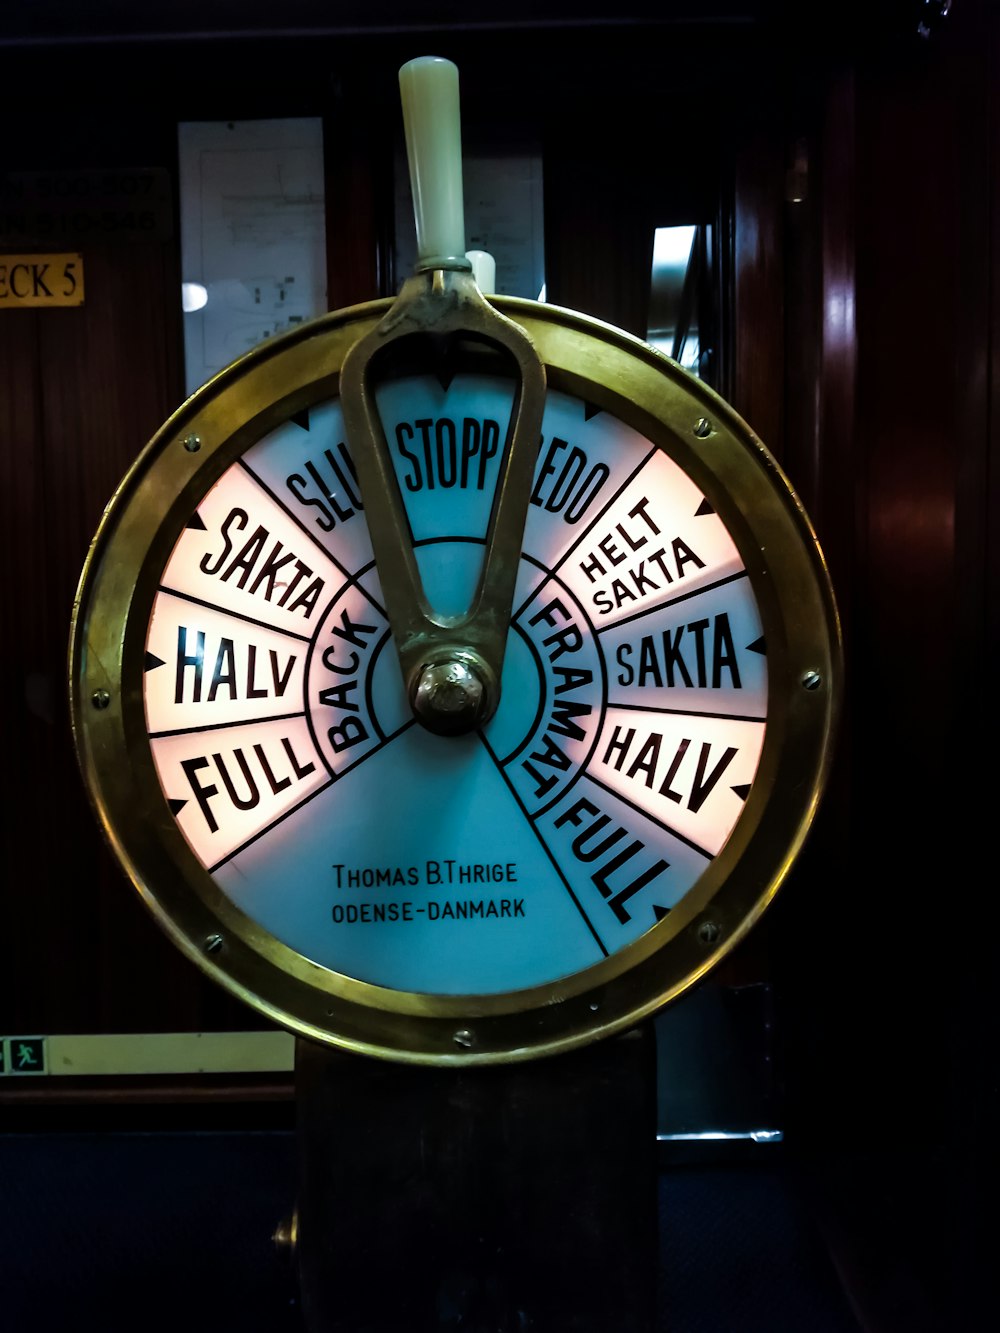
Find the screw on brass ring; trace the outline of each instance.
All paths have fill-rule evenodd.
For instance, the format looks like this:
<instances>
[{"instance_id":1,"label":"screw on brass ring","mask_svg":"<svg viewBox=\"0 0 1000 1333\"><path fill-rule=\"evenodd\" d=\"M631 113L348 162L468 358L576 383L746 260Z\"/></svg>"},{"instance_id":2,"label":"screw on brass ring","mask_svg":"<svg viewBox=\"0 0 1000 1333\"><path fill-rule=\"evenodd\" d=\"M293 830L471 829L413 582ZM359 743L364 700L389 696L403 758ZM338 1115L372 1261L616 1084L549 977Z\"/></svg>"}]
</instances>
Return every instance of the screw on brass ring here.
<instances>
[{"instance_id":1,"label":"screw on brass ring","mask_svg":"<svg viewBox=\"0 0 1000 1333\"><path fill-rule=\"evenodd\" d=\"M714 944L718 941L721 935L721 928L717 922L709 920L703 922L698 926L697 935L699 942L707 946Z\"/></svg>"}]
</instances>

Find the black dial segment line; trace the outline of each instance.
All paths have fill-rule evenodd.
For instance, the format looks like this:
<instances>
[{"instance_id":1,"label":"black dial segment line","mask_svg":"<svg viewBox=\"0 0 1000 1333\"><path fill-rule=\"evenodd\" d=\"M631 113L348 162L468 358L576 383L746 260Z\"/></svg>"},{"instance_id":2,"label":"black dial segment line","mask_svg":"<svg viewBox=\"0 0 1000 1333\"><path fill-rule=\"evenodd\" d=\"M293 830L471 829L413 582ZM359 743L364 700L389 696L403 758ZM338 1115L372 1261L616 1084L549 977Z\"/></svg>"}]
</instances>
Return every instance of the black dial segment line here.
<instances>
[{"instance_id":1,"label":"black dial segment line","mask_svg":"<svg viewBox=\"0 0 1000 1333\"><path fill-rule=\"evenodd\" d=\"M749 575L740 554L740 571L728 573L708 583L700 584L695 588L673 593L665 588L663 593L640 608L626 615L620 615L620 606L615 608L616 618L604 624L595 622L595 632L601 634L625 624L674 603L687 597L696 597L709 590L740 579L748 579ZM601 523L612 509L616 502L641 475L655 457L670 457L663 451L653 448L620 486L596 516L557 560L548 567L552 577L564 568L573 555L596 531L600 531ZM700 498L692 517L712 517L717 520L717 514L714 508L706 502L698 491ZM639 562L639 572L631 572L638 589L641 583L651 583L653 575L644 575L643 571L646 560L656 559L652 555ZM660 560L659 569L660 574L672 582L672 577ZM574 592L578 604L585 605L581 599L578 592ZM637 508L644 508L649 502L645 498ZM616 594L621 598L627 590L623 587L623 591ZM723 528L725 535L730 540L728 529ZM636 593L628 592L628 597L635 597ZM657 555L664 556L665 552L661 551Z\"/></svg>"},{"instance_id":2,"label":"black dial segment line","mask_svg":"<svg viewBox=\"0 0 1000 1333\"><path fill-rule=\"evenodd\" d=\"M142 701L146 739L161 794L195 856L203 865L215 859L213 844L227 845L243 823L250 829L260 816L265 827L290 797L295 805L321 781L316 762L299 748L296 739L307 727L301 690L308 638L287 625L261 619L236 607L174 590L170 568L176 558L175 575L189 562L206 574L196 546L207 527L188 523L196 547L194 555L175 544L146 622ZM263 598L268 601L274 590L269 576ZM225 804L225 817L212 801Z\"/></svg>"},{"instance_id":3,"label":"black dial segment line","mask_svg":"<svg viewBox=\"0 0 1000 1333\"><path fill-rule=\"evenodd\" d=\"M329 647L320 649L319 642L329 622L333 620L338 604L342 607L340 629L331 624L330 633L345 639L349 645L365 648L369 658L364 667L363 693L366 709L366 718L374 727L381 742L387 739L374 706L372 679L381 653L391 633L385 614L372 597L368 599L381 621L381 626L368 626L366 622L352 621L350 609L345 605L351 593L365 592L360 579L375 566L371 562L340 587L326 605L315 629L307 651L303 674L303 686L307 726L315 748L322 757L331 775L335 777L347 769L331 767L324 745L318 735L314 710L322 706L322 695L337 688L334 684L319 692L320 703L313 704L310 693L316 687L313 675L315 658L318 651L323 664L335 675L351 676L353 672L328 666L325 660ZM369 650L362 637L367 632L377 635ZM346 689L353 681L340 682L340 689ZM340 713L356 711L341 705ZM360 660L353 670L361 666Z\"/></svg>"},{"instance_id":4,"label":"black dial segment line","mask_svg":"<svg viewBox=\"0 0 1000 1333\"><path fill-rule=\"evenodd\" d=\"M146 730L149 742L184 735L197 736L215 731L240 730L265 726L270 723L302 719L308 730L316 753L326 767L332 781L339 780L376 750L412 725L412 718L389 735L377 724L379 744L369 750L357 760L336 771L331 770L324 750L317 740L312 713L306 694L310 655L314 649L322 621L311 638L160 584L159 592L187 603L213 611L223 618L250 625L307 645L303 669L303 707L297 710L265 713L257 717L236 716L221 722L191 724L187 726ZM305 796L263 827L250 841L264 835L327 787L329 783ZM162 789L164 796L175 815L179 811L178 798ZM376 654L389 636L387 627L381 635ZM241 849L237 848L215 864L222 865ZM153 655L147 652L147 672L158 668L148 662ZM167 665L165 659L153 658L154 664ZM370 706L369 716L377 721L375 710ZM343 589L330 601L333 606Z\"/></svg>"},{"instance_id":5,"label":"black dial segment line","mask_svg":"<svg viewBox=\"0 0 1000 1333\"><path fill-rule=\"evenodd\" d=\"M268 824L246 839L239 845L215 862L206 866L206 870L209 875L214 875L219 869L256 842L272 833L282 823L329 789L337 779L331 778L294 805L285 810Z\"/></svg>"},{"instance_id":6,"label":"black dial segment line","mask_svg":"<svg viewBox=\"0 0 1000 1333\"><path fill-rule=\"evenodd\" d=\"M143 669L143 687L146 710L147 733L151 739L211 727L249 725L261 721L278 720L299 714L297 710L276 713L265 711L219 722L169 727L150 726L150 709L160 712L164 707L162 700L151 703L148 683L154 672L171 665L175 684L172 708L200 705L212 707L220 690L226 690L219 706L237 703L240 692L236 680L239 656L245 651L244 689L246 701L272 697L276 706L291 682L298 657L290 654L280 666L276 648L268 647L273 695L259 681L257 652L261 645L252 641L241 641L236 629L247 626L262 630L270 639L307 646L301 660L306 661L310 639L296 632L161 584L157 590L148 624ZM157 623L161 616L165 629L179 631L176 645L157 644L163 657L149 647L158 633ZM190 626L181 622L180 614L182 605L211 613L200 621L193 615ZM188 685L187 671L194 671L191 701L184 698ZM205 648L214 640L215 660L213 669ZM195 652L186 653L188 632L195 636ZM201 698L208 665L211 675L206 696ZM259 667L266 680L267 667Z\"/></svg>"},{"instance_id":7,"label":"black dial segment line","mask_svg":"<svg viewBox=\"0 0 1000 1333\"><path fill-rule=\"evenodd\" d=\"M615 788L603 782L587 770L582 776L606 793L630 808L648 822L702 856L709 862L715 859L715 854L677 830L647 810Z\"/></svg>"},{"instance_id":8,"label":"black dial segment line","mask_svg":"<svg viewBox=\"0 0 1000 1333\"><path fill-rule=\"evenodd\" d=\"M148 740L155 740L184 735L198 735L215 731L230 729L244 729L249 727L265 725L272 722L293 720L306 717L306 709L278 714L271 714L258 718L236 718L230 721L203 723L196 725L147 732Z\"/></svg>"},{"instance_id":9,"label":"black dial segment line","mask_svg":"<svg viewBox=\"0 0 1000 1333\"><path fill-rule=\"evenodd\" d=\"M556 559L550 561L550 568L563 574L582 605L596 607L601 621L616 625L638 612L631 607L649 611L684 592L694 592L735 573L745 573L745 561L731 533L699 487L665 449L650 448L606 504ZM605 444L609 451L614 442L611 437Z\"/></svg>"},{"instance_id":10,"label":"black dial segment line","mask_svg":"<svg viewBox=\"0 0 1000 1333\"><path fill-rule=\"evenodd\" d=\"M630 703L617 701L609 696L606 708L621 711L630 711L658 715L697 718L709 720L744 722L758 724L766 724L768 718L762 714L746 714L718 712L703 709L671 707L649 703Z\"/></svg>"},{"instance_id":11,"label":"black dial segment line","mask_svg":"<svg viewBox=\"0 0 1000 1333\"><path fill-rule=\"evenodd\" d=\"M366 672L364 690L366 706L368 710L368 716L371 720L380 740L385 741L387 737L381 726L375 704L374 691L374 679L376 663L387 644L391 642L391 630L387 625L385 631L373 646L372 663L371 668Z\"/></svg>"},{"instance_id":12,"label":"black dial segment line","mask_svg":"<svg viewBox=\"0 0 1000 1333\"><path fill-rule=\"evenodd\" d=\"M532 635L519 624L519 618L530 609L550 582L555 581L578 612L593 636L595 627L586 610L579 602L573 592L558 578L553 578L546 563L523 549L519 559L541 571L545 576L536 584L519 611L511 620L510 630L518 633L522 641L534 659L541 684L539 699L534 718L519 744L500 761L505 766L514 761L531 741L547 708L545 672L542 657ZM604 719L607 693L607 665L599 643L595 638L594 645L601 671L600 708L594 742L583 764L588 762ZM442 536L423 540L417 543L417 548L439 544L460 544L483 545L483 539L478 538Z\"/></svg>"},{"instance_id":13,"label":"black dial segment line","mask_svg":"<svg viewBox=\"0 0 1000 1333\"><path fill-rule=\"evenodd\" d=\"M633 470L622 482L601 508L588 526L551 566L545 565L550 577L555 577L559 570L577 548L590 534L599 522L638 476L658 450L654 445L637 464ZM522 612L523 607L513 613L512 619L516 619Z\"/></svg>"},{"instance_id":14,"label":"black dial segment line","mask_svg":"<svg viewBox=\"0 0 1000 1333\"><path fill-rule=\"evenodd\" d=\"M578 780L581 773L591 761L604 725L608 703L608 675L606 659L588 612L570 588L542 561L522 550L521 559L541 570L544 576L524 601L512 621L512 627L520 628L518 621L540 600L543 590L554 581L579 613L590 632L600 671L600 679L598 689L599 711L593 737L585 757L577 762L575 775L544 805L535 811L535 818L544 813L567 793ZM540 655L531 635L525 631L524 636L529 643L538 668L541 685L539 705L535 720L520 744L502 762L505 767L513 762L538 735L538 724L548 705L546 694L547 682Z\"/></svg>"},{"instance_id":15,"label":"black dial segment line","mask_svg":"<svg viewBox=\"0 0 1000 1333\"><path fill-rule=\"evenodd\" d=\"M746 569L647 606L638 611L607 624L595 625L595 632L599 637L618 633L626 626L635 626L666 611L676 609L685 602L702 601L721 589L748 580L749 576ZM608 707L622 710L710 718L725 720L767 723L767 713L739 713L718 711L701 707L688 708L649 701L636 702L612 697L615 685L624 690L634 687L609 670ZM766 661L766 640L763 633L755 633L754 640L741 646L740 654L758 654ZM659 690L681 691L671 682L666 686L658 678L656 684ZM659 633L665 640L670 630L657 627L651 631L650 638ZM734 697L741 685L731 685L725 692L725 698ZM660 675L660 665L654 662L656 674ZM693 687L689 677L686 688ZM619 665L626 666L618 656ZM634 670L629 663L628 671Z\"/></svg>"},{"instance_id":16,"label":"black dial segment line","mask_svg":"<svg viewBox=\"0 0 1000 1333\"><path fill-rule=\"evenodd\" d=\"M570 898L604 957L609 957L612 951L605 944L594 924L568 881L556 856L543 837L525 806L519 794L498 759L484 733L481 729L477 734L484 747L520 811L528 828L532 831L544 853L556 872Z\"/></svg>"},{"instance_id":17,"label":"black dial segment line","mask_svg":"<svg viewBox=\"0 0 1000 1333\"><path fill-rule=\"evenodd\" d=\"M328 781L285 810L267 825L249 837L219 860L205 868L212 874L262 838L270 834L285 821L296 814L313 800L347 778L352 772L361 767L371 758L416 724L412 719L403 724L396 731L389 734L377 745L372 747L343 769L332 775Z\"/></svg>"},{"instance_id":18,"label":"black dial segment line","mask_svg":"<svg viewBox=\"0 0 1000 1333\"><path fill-rule=\"evenodd\" d=\"M725 575L717 579L649 604L629 614L603 624L595 624L595 633L599 635L618 629L659 611L676 605L690 599L701 597L708 593L734 583L749 579L749 572L744 568L739 571Z\"/></svg>"},{"instance_id":19,"label":"black dial segment line","mask_svg":"<svg viewBox=\"0 0 1000 1333\"><path fill-rule=\"evenodd\" d=\"M318 555L323 563L318 568L337 573L340 585L331 597L331 605L351 589L367 601L384 622L384 612L377 600L360 581L358 576L347 568L339 559L320 544L291 508L281 498L243 459L239 459L221 475L201 500L195 512L195 519L189 519L183 531L207 533L213 541L221 534L226 544L218 559L211 549L199 558L196 551L197 568L206 575L221 572L235 549L239 548L239 555L221 576L225 582L236 569L240 569L235 584L241 591L253 571L253 580L248 589L252 596L263 582L263 600L271 607L272 596L288 584L278 584L276 579L287 560L295 559L297 567L303 568L303 559L288 547L285 532L281 532L284 542L278 538L263 565L259 565L259 557L263 557L265 548L271 547L275 525L273 511L277 511L305 541L307 548L295 543L295 551L302 553L315 564ZM308 699L308 660L316 640L316 631L311 636L300 635L279 621L279 617L264 619L232 605L223 600L199 597L175 587L168 571L179 550L180 536L168 557L164 572L165 578L159 585L160 595L156 596L148 622L147 643L155 629L157 611L164 611L160 596L177 597L192 605L200 605L225 624L253 625L273 636L280 636L310 645L300 678L304 694L303 703L305 723L315 752L329 769L328 755L317 741ZM234 518L238 528L244 528L251 533L253 522L258 524L252 536L263 533L260 550L257 556L247 557L253 539L240 548L240 536L232 543L225 528ZM261 503L256 505L239 487L234 495L227 495L227 478L245 475ZM201 513L208 498L214 491L219 505L219 528L209 526ZM147 725L147 732L154 738L163 737L168 731L179 732L177 728L153 728L151 732ZM177 679L184 671L183 648L177 646ZM205 632L196 627L192 627L193 634L204 643ZM220 519L228 500L230 505L227 519ZM218 682L213 680L209 700L214 697ZM241 718L234 717L225 725L234 726L239 724ZM274 714L265 714L255 720L263 721ZM221 654L216 665L216 675L220 672ZM233 647L232 640L224 639L231 652ZM233 682L229 686L229 697L233 697ZM289 671L295 664L295 658L289 661ZM147 647L147 665L152 658ZM165 660L163 656L155 655L155 661ZM379 736L384 737L383 729L379 725ZM207 562L216 566L212 569L207 568ZM200 664L197 679L200 688ZM256 653L256 648L250 647L249 652ZM308 556L308 551L314 551L316 555ZM176 801L172 801L172 808L176 808ZM281 684L281 693L284 688L284 680Z\"/></svg>"},{"instance_id":20,"label":"black dial segment line","mask_svg":"<svg viewBox=\"0 0 1000 1333\"><path fill-rule=\"evenodd\" d=\"M401 724L395 731L383 735L378 744L371 747L355 760L336 772L330 772L330 780L284 810L273 820L217 861L206 867L210 875L253 844L269 834L282 823L334 785L342 781L416 724L412 717ZM249 725L244 722L228 722L147 734L151 740L173 735L194 734ZM268 722L303 717L308 718L308 709L301 712L252 720L251 725L262 725ZM495 763L496 757L480 732L480 737ZM170 798L164 793L167 802L177 798ZM317 748L317 752L322 759L322 751Z\"/></svg>"},{"instance_id":21,"label":"black dial segment line","mask_svg":"<svg viewBox=\"0 0 1000 1333\"><path fill-rule=\"evenodd\" d=\"M242 460L228 468L199 502L198 515L209 496L215 493L220 503L220 513L229 499L229 514L219 522L218 531L225 545L221 556L210 549L199 557L195 554L199 575L221 574L222 580L231 590L231 598L202 597L175 585L174 578L183 574L184 557L180 536L170 552L154 597L146 624L147 659L158 613L164 611L162 597L178 599L211 612L223 621L255 627L269 634L307 645L302 680L304 690L309 657L316 632L304 634L289 626L278 614L283 602L275 604L273 618L254 614L231 601L242 596L250 568L254 568L254 578L247 595L252 597L263 583L263 599L270 609L273 595L281 586L275 578L286 558L294 558L299 569L303 568L302 558L289 549L285 552L283 537L274 537L274 546L258 569L259 559L272 539L274 521L268 511L277 511L306 541L324 563L318 568L337 574L340 583L329 596L328 604L353 588L384 619L384 612L377 601L354 574L322 547L288 507ZM228 497L225 487L227 477L245 475L260 498L263 511L252 506L240 492ZM235 514L249 532L254 521L257 525L226 571L221 571L238 545L229 536L227 525ZM250 566L242 562L258 532L267 534L257 554L250 556ZM216 529L201 522L185 524L184 532L195 529L214 537ZM230 586L228 581L235 568L242 569L242 575ZM216 568L211 570L206 567L206 560L214 561ZM177 561L182 562L171 576L171 568ZM243 500L247 508L234 504L234 500ZM303 705L308 713L308 701L304 697ZM306 565L306 576L313 573Z\"/></svg>"},{"instance_id":22,"label":"black dial segment line","mask_svg":"<svg viewBox=\"0 0 1000 1333\"><path fill-rule=\"evenodd\" d=\"M301 425L296 416L292 416L270 430L234 461L218 480L220 481L236 466L241 467L270 499L303 534L325 558L335 565L347 580L358 577L349 570L335 549L318 539L301 517L280 495L248 458L249 454L268 449L274 442L274 438L290 423ZM342 443L345 463L349 466L355 485L357 480L353 459L346 443ZM367 530L367 521L364 515L363 500L358 496L356 503L362 526ZM338 405L339 399L325 399L312 405L313 409ZM333 499L332 494L324 489L325 498ZM385 615L384 607L379 606L379 610ZM375 600L368 592L369 600ZM337 547L343 543L338 540Z\"/></svg>"},{"instance_id":23,"label":"black dial segment line","mask_svg":"<svg viewBox=\"0 0 1000 1333\"><path fill-rule=\"evenodd\" d=\"M513 751L498 761L503 768L513 762L529 743L532 736L536 733L545 711L545 690L541 687L534 716L527 732ZM539 652L532 638L518 625L512 622L510 630L516 633L533 660L540 679L544 678L544 669ZM482 735L482 729L477 734Z\"/></svg>"},{"instance_id":24,"label":"black dial segment line","mask_svg":"<svg viewBox=\"0 0 1000 1333\"><path fill-rule=\"evenodd\" d=\"M245 623L308 644L312 642L312 636L299 634L282 626L253 617L245 613L196 596L173 586L161 583L157 587L156 594L164 594L210 610L239 622ZM151 614L147 629L153 620ZM154 598L154 611L157 599Z\"/></svg>"},{"instance_id":25,"label":"black dial segment line","mask_svg":"<svg viewBox=\"0 0 1000 1333\"><path fill-rule=\"evenodd\" d=\"M242 456L237 463L250 477L254 482L315 547L318 552L338 569L348 584L358 584L363 594L383 617L387 617L385 610L369 590L359 583L361 572L353 573L347 569L339 558L333 554L317 540L295 513L266 482L259 477ZM373 568L373 561L364 568ZM226 476L225 472L220 481Z\"/></svg>"}]
</instances>

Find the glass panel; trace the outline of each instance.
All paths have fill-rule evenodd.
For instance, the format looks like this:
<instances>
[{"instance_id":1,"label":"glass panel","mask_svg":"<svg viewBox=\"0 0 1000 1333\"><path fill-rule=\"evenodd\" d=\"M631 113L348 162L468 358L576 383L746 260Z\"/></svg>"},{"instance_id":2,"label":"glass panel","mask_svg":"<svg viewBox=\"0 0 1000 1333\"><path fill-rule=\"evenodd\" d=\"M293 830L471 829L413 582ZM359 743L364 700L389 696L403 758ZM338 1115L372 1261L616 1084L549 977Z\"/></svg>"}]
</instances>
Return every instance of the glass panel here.
<instances>
[{"instance_id":1,"label":"glass panel","mask_svg":"<svg viewBox=\"0 0 1000 1333\"><path fill-rule=\"evenodd\" d=\"M714 352L712 333L711 300L713 261L713 228L702 223L656 228L652 264L648 341L693 374L711 383Z\"/></svg>"}]
</instances>

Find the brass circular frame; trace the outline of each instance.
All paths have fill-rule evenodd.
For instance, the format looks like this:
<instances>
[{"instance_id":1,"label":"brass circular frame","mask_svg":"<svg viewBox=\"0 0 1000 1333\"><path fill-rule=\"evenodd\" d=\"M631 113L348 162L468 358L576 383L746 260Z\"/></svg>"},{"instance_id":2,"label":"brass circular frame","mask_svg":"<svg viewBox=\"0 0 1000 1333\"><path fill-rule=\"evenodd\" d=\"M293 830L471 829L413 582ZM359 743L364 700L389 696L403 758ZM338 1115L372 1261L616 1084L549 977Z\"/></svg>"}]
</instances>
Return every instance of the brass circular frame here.
<instances>
[{"instance_id":1,"label":"brass circular frame","mask_svg":"<svg viewBox=\"0 0 1000 1333\"><path fill-rule=\"evenodd\" d=\"M697 982L748 932L775 895L803 845L828 778L842 690L842 644L835 597L813 527L776 460L736 413L713 391L635 337L577 312L512 298L495 298L496 308L525 327L545 365L549 384L608 410L669 454L695 481L724 522L747 568L768 644L768 709L763 749L747 805L722 849L694 887L666 918L621 951L554 984L499 995L445 996L389 990L327 970L286 946L235 907L196 859L171 815L157 778L145 729L142 664L148 623L160 576L187 519L222 473L255 442L297 412L337 394L339 370L348 349L383 317L392 302L377 301L322 317L253 350L202 387L175 412L140 454L108 505L84 566L73 610L69 670L72 725L79 763L96 816L118 862L152 913L181 950L217 982L280 1025L307 1038L406 1063L466 1065L522 1060L566 1050L625 1029L659 1010Z\"/></svg>"}]
</instances>

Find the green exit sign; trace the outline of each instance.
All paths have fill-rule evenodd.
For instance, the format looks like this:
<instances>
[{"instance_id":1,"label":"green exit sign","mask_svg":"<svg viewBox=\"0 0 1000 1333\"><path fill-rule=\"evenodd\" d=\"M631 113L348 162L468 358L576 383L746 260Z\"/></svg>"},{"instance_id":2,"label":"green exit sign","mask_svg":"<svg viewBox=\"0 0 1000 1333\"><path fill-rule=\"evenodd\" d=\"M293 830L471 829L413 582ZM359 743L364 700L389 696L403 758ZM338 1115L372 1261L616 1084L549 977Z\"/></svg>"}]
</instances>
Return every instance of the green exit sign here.
<instances>
[{"instance_id":1,"label":"green exit sign","mask_svg":"<svg viewBox=\"0 0 1000 1333\"><path fill-rule=\"evenodd\" d=\"M0 1044L0 1074L19 1075L40 1075L46 1073L46 1043L44 1037L17 1036L1 1039Z\"/></svg>"}]
</instances>

